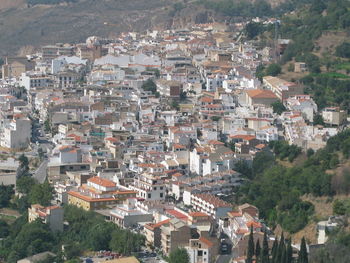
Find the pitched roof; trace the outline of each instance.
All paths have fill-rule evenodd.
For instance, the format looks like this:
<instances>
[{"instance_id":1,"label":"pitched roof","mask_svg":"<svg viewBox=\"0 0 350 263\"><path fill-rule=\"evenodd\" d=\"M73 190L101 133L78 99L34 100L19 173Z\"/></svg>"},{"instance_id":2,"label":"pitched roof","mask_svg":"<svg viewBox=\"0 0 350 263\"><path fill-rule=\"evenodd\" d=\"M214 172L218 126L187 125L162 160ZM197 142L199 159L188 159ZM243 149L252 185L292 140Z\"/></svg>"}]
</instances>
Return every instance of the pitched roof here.
<instances>
[{"instance_id":1,"label":"pitched roof","mask_svg":"<svg viewBox=\"0 0 350 263\"><path fill-rule=\"evenodd\" d=\"M249 97L254 98L265 98L278 99L277 97L272 91L268 90L255 89L253 90L247 90L246 92Z\"/></svg>"},{"instance_id":2,"label":"pitched roof","mask_svg":"<svg viewBox=\"0 0 350 263\"><path fill-rule=\"evenodd\" d=\"M88 182L89 182L105 187L115 187L116 185L117 184L109 180L96 176L94 177L93 177L89 179L88 178Z\"/></svg>"}]
</instances>

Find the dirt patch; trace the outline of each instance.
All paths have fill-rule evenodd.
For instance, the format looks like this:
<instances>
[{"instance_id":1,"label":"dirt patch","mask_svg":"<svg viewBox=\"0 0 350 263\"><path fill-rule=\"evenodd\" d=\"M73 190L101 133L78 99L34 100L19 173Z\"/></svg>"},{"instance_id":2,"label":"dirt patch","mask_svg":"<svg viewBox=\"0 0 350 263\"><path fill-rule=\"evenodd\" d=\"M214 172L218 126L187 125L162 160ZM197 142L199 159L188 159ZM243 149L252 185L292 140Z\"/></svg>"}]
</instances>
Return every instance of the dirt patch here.
<instances>
[{"instance_id":1,"label":"dirt patch","mask_svg":"<svg viewBox=\"0 0 350 263\"><path fill-rule=\"evenodd\" d=\"M319 221L327 220L331 216L333 215L333 204L335 200L342 200L350 198L350 196L342 195L337 195L332 198L328 197L316 197L309 195L302 197L302 200L310 202L314 205L315 210L315 214L310 222L305 228L298 232L292 235L293 240L296 242L304 236L310 243L317 244L317 230L316 228Z\"/></svg>"},{"instance_id":2,"label":"dirt patch","mask_svg":"<svg viewBox=\"0 0 350 263\"><path fill-rule=\"evenodd\" d=\"M336 46L348 40L350 35L348 32L336 31L325 31L320 38L316 41L315 45L319 48L317 53L319 54L326 53L334 53Z\"/></svg>"}]
</instances>

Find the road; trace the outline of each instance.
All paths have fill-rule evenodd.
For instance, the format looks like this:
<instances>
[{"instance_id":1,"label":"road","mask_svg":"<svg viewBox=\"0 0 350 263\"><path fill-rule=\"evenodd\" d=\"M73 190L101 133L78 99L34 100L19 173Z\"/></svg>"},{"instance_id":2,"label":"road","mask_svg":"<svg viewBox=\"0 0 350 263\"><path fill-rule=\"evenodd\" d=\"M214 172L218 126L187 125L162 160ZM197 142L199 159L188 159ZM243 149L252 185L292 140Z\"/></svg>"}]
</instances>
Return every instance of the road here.
<instances>
[{"instance_id":1,"label":"road","mask_svg":"<svg viewBox=\"0 0 350 263\"><path fill-rule=\"evenodd\" d=\"M47 176L47 166L49 161L46 158L40 165L37 170L33 173L33 177L40 183L43 183L45 180Z\"/></svg>"},{"instance_id":2,"label":"road","mask_svg":"<svg viewBox=\"0 0 350 263\"><path fill-rule=\"evenodd\" d=\"M30 153L34 155L38 155L38 149L41 148L45 154L43 155L48 156L51 152L53 147L51 143L49 141L47 137L45 137L45 132L44 134L43 126L37 122L34 124L33 139L32 137L33 141L34 142L32 151ZM44 159L37 169L33 174L33 176L39 183L43 183L46 179L47 175L47 166L49 162L49 160L45 157ZM38 142L38 144L35 143Z\"/></svg>"}]
</instances>

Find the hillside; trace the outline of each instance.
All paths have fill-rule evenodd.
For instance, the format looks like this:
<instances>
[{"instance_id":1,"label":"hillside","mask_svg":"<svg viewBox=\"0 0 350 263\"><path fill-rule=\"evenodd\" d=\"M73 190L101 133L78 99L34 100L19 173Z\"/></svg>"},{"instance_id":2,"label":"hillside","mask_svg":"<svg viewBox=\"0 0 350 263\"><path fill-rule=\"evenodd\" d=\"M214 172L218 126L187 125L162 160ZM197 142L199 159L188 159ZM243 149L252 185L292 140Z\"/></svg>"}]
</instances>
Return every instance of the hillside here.
<instances>
[{"instance_id":1,"label":"hillside","mask_svg":"<svg viewBox=\"0 0 350 263\"><path fill-rule=\"evenodd\" d=\"M41 45L60 42L83 42L88 36L95 35L104 37L125 31L141 31L152 28L159 29L167 29L173 27L183 27L191 23L205 23L215 21L226 21L241 15L250 17L272 15L272 7L285 2L285 0L246 1L232 0L180 0L176 1L168 0L78 0L0 0L0 56L16 53L22 46L30 46L37 47Z\"/></svg>"},{"instance_id":2,"label":"hillside","mask_svg":"<svg viewBox=\"0 0 350 263\"><path fill-rule=\"evenodd\" d=\"M55 5L30 5L24 4L22 0L14 1L6 0L6 2L1 1L0 10L0 45L1 55L15 52L22 46L30 45L35 47L44 44L60 42L74 42L85 41L86 37L93 35L106 36L125 31L135 31L147 29L151 27L160 28L166 28L171 22L171 17L168 15L173 7L173 1L169 0L136 0L132 1L116 0L82 0L74 3Z\"/></svg>"}]
</instances>

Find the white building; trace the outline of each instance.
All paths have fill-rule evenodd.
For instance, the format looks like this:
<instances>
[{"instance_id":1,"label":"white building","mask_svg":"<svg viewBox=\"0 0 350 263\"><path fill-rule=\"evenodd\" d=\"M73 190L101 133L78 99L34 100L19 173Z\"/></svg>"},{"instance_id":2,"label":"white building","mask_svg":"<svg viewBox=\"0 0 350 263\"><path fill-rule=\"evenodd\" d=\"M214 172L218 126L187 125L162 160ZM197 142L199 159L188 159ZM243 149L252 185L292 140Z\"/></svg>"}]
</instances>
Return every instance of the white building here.
<instances>
[{"instance_id":1,"label":"white building","mask_svg":"<svg viewBox=\"0 0 350 263\"><path fill-rule=\"evenodd\" d=\"M23 149L27 148L30 142L31 136L31 121L27 118L16 118L16 117L8 123L5 123L3 130L3 132L1 138L1 146L8 148Z\"/></svg>"},{"instance_id":2,"label":"white building","mask_svg":"<svg viewBox=\"0 0 350 263\"><path fill-rule=\"evenodd\" d=\"M22 73L20 80L20 85L24 87L25 87L26 90L29 91L34 88L46 88L50 86L51 83L52 85L52 79L48 76L41 74L43 73L25 72L27 73Z\"/></svg>"},{"instance_id":3,"label":"white building","mask_svg":"<svg viewBox=\"0 0 350 263\"><path fill-rule=\"evenodd\" d=\"M134 183L129 186L130 189L135 191L137 192L137 196L146 200L164 200L166 195L166 188L164 182L164 181L160 176L156 176L152 174L146 173L145 173L137 175L134 179Z\"/></svg>"}]
</instances>

